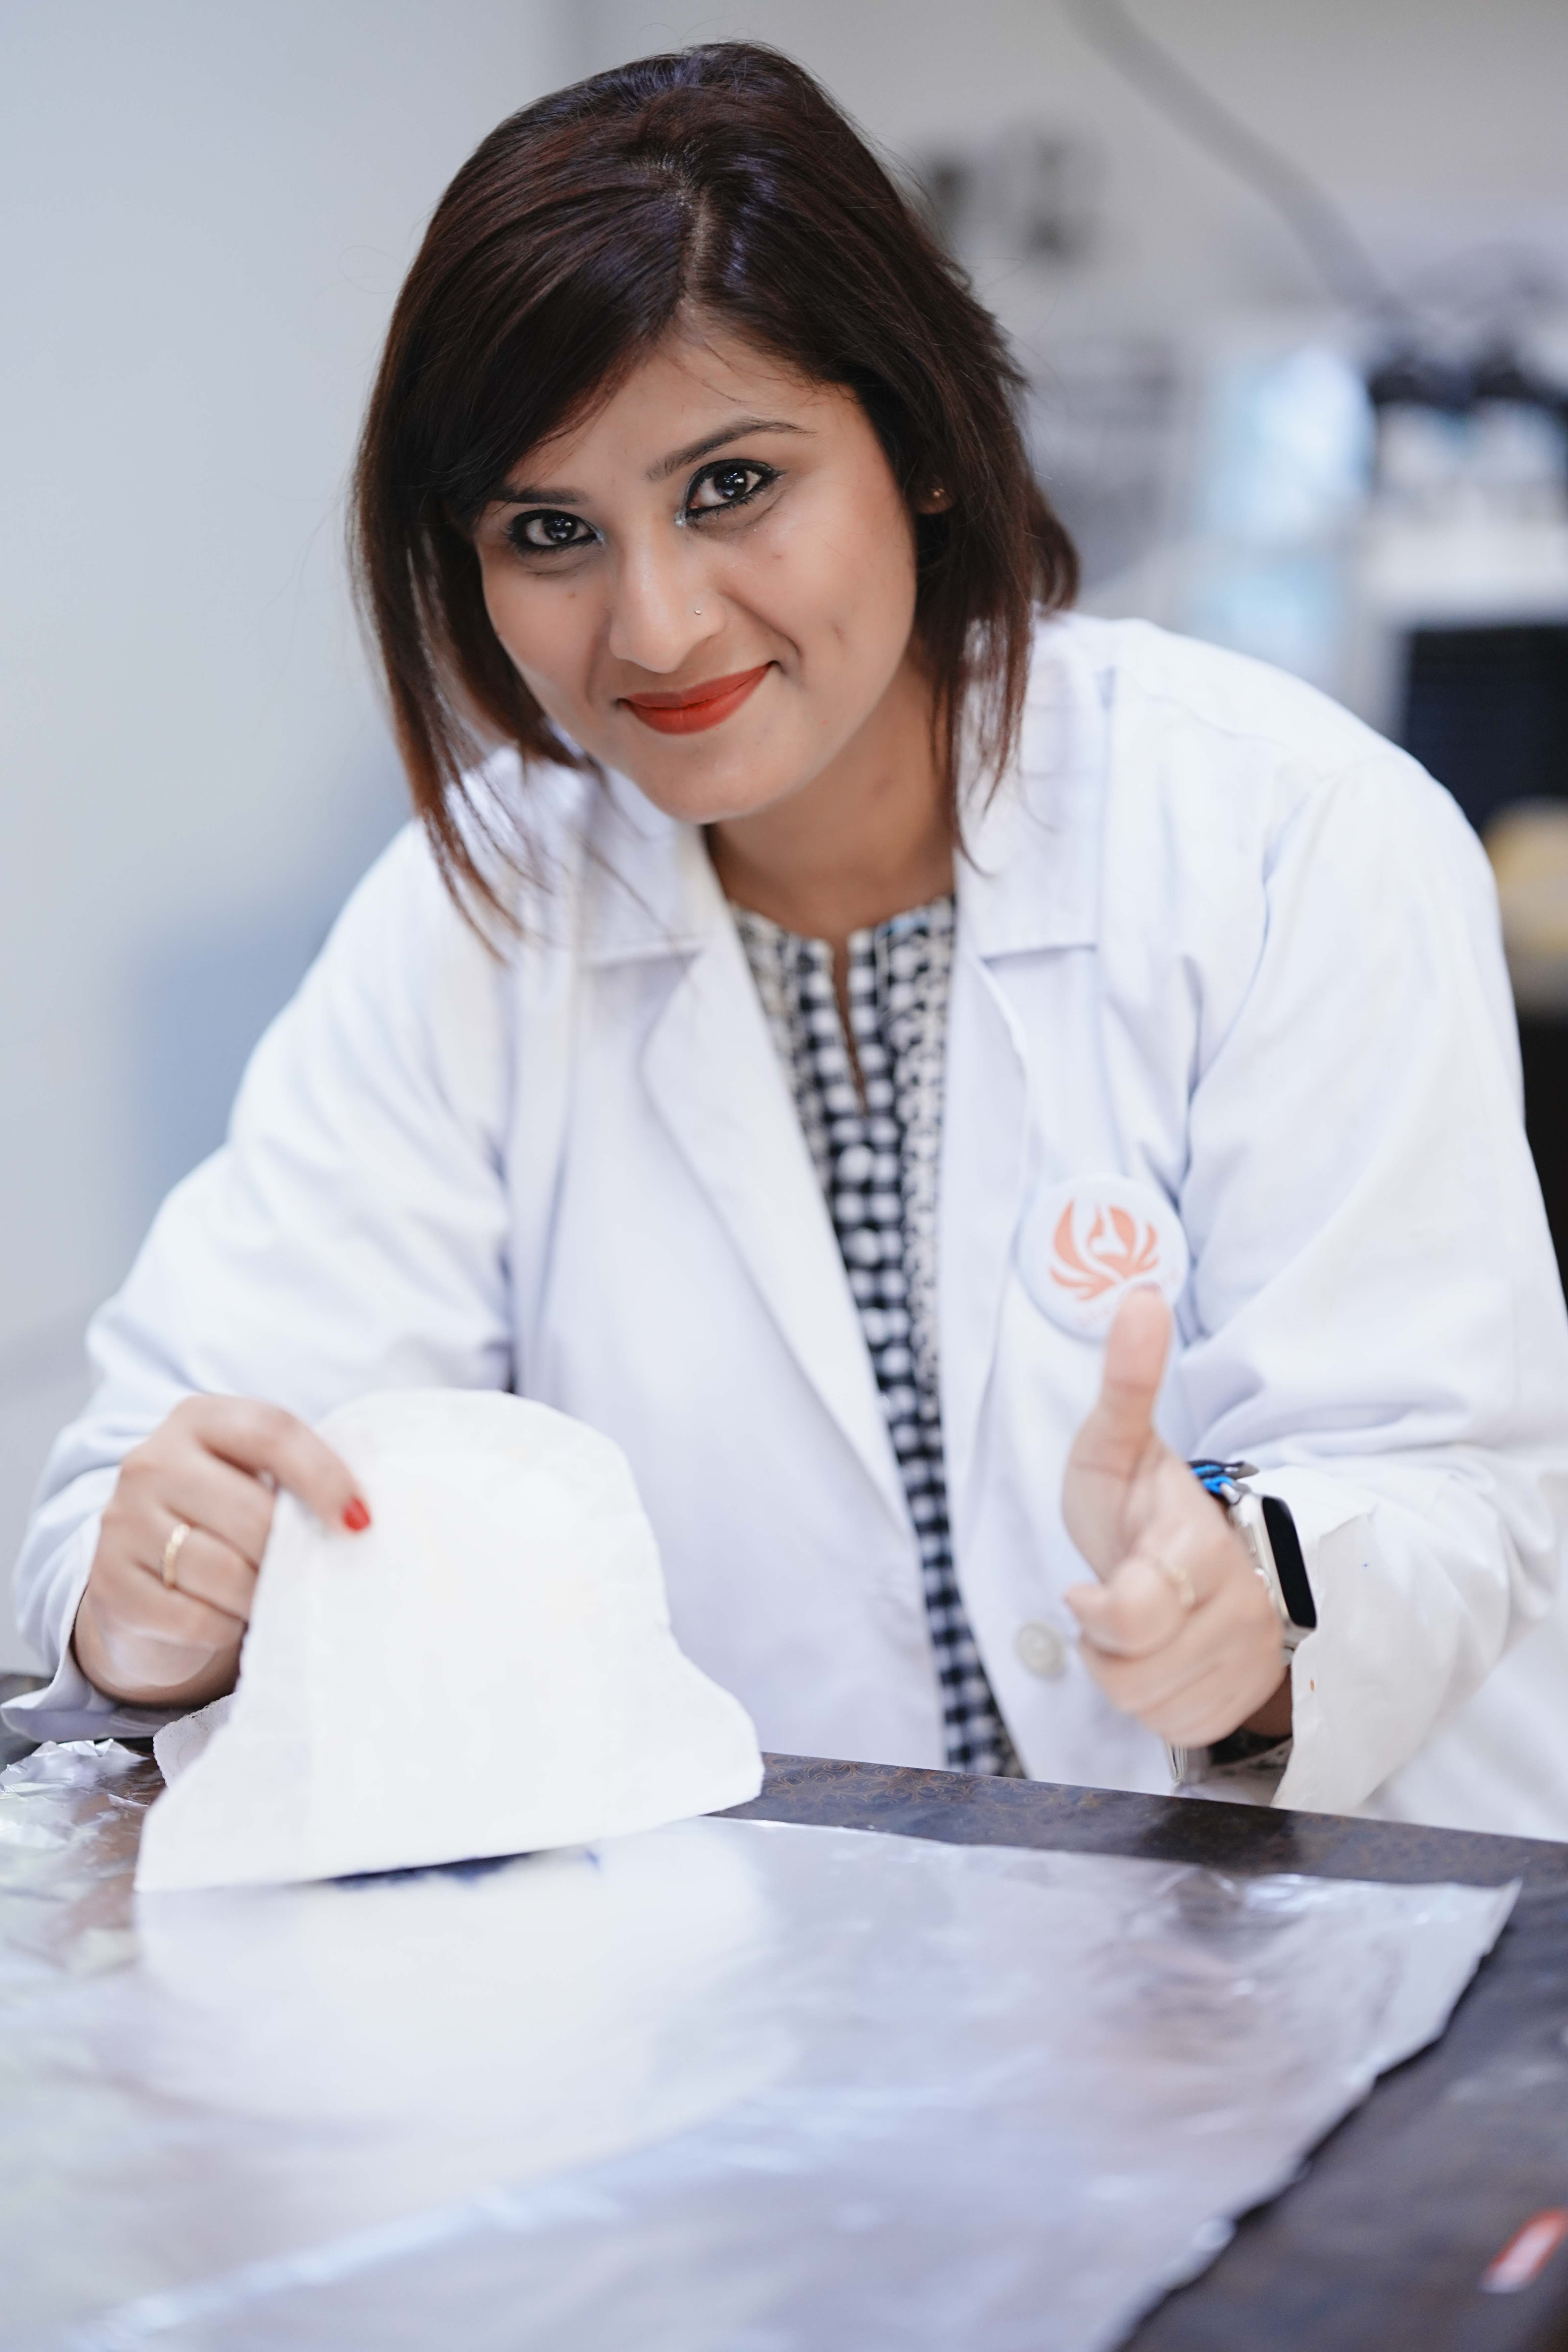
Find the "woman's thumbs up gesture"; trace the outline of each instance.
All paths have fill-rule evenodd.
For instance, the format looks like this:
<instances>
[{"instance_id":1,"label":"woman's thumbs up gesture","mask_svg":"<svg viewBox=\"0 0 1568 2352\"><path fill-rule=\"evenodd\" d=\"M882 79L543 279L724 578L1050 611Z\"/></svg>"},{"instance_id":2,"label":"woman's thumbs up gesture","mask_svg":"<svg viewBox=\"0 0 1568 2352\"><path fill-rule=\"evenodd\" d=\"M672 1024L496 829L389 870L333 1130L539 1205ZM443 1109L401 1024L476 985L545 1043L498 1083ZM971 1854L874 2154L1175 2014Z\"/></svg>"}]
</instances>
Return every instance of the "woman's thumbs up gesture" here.
<instances>
[{"instance_id":1,"label":"woman's thumbs up gesture","mask_svg":"<svg viewBox=\"0 0 1568 2352\"><path fill-rule=\"evenodd\" d=\"M1066 1528L1100 1581L1073 1587L1064 1595L1081 1626L1084 1663L1111 1702L1173 1746L1196 1747L1216 1742L1242 1726L1281 1738L1289 1728L1289 1696L1278 1619L1268 1593L1220 1505L1155 1433L1152 1419L1169 1346L1171 1318L1157 1291L1131 1292L1117 1314L1107 1341L1100 1393L1073 1444L1064 1481L1063 1506Z\"/></svg>"}]
</instances>

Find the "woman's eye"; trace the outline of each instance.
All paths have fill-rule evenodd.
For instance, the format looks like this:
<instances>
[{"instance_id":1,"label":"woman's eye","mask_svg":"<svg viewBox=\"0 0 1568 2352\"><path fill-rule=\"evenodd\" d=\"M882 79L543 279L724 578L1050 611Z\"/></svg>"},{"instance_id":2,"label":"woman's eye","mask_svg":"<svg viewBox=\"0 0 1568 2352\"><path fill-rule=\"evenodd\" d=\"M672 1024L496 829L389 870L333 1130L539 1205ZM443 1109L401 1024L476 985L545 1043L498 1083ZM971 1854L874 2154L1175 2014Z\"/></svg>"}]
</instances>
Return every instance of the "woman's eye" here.
<instances>
[{"instance_id":1,"label":"woman's eye","mask_svg":"<svg viewBox=\"0 0 1568 2352\"><path fill-rule=\"evenodd\" d=\"M695 515L703 515L742 505L777 478L773 470L751 462L723 461L703 469L695 478L687 499L687 512Z\"/></svg>"},{"instance_id":2,"label":"woman's eye","mask_svg":"<svg viewBox=\"0 0 1568 2352\"><path fill-rule=\"evenodd\" d=\"M591 543L595 534L579 518L562 510L536 510L515 518L508 529L512 543L524 551L552 551Z\"/></svg>"}]
</instances>

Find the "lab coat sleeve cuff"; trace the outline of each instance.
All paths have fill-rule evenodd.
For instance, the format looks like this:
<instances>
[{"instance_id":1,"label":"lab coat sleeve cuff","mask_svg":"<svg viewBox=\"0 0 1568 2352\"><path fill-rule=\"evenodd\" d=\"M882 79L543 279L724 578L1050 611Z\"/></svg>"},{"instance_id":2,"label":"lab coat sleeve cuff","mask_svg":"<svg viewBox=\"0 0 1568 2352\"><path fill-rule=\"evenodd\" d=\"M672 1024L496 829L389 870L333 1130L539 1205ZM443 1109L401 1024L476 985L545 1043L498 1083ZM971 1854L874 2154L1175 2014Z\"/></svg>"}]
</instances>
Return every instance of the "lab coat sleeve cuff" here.
<instances>
[{"instance_id":1,"label":"lab coat sleeve cuff","mask_svg":"<svg viewBox=\"0 0 1568 2352\"><path fill-rule=\"evenodd\" d=\"M51 1577L48 1610L55 1635L53 1646L59 1664L46 1687L16 1696L0 1707L0 1719L13 1733L36 1741L68 1741L113 1737L147 1738L172 1717L170 1711L128 1706L96 1690L79 1668L71 1646L71 1633L97 1549L102 1514L96 1512L75 1528Z\"/></svg>"},{"instance_id":2,"label":"lab coat sleeve cuff","mask_svg":"<svg viewBox=\"0 0 1568 2352\"><path fill-rule=\"evenodd\" d=\"M1282 1808L1352 1813L1416 1747L1429 1727L1420 1711L1425 1693L1407 1680L1392 1687L1385 1663L1399 1642L1394 1618L1402 1604L1379 1559L1376 1494L1350 1476L1310 1468L1263 1471L1249 1484L1287 1502L1294 1517L1316 1609L1318 1626L1299 1643L1291 1659L1292 1741L1289 1759L1270 1801Z\"/></svg>"}]
</instances>

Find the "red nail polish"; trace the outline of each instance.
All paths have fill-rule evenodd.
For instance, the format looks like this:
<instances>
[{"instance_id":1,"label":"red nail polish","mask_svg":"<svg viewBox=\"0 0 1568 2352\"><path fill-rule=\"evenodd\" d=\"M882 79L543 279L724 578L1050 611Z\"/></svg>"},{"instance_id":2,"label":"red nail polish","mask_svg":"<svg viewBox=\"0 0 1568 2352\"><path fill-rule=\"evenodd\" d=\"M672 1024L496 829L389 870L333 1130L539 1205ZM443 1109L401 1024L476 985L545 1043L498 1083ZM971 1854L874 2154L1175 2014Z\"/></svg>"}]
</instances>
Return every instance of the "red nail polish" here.
<instances>
[{"instance_id":1,"label":"red nail polish","mask_svg":"<svg viewBox=\"0 0 1568 2352\"><path fill-rule=\"evenodd\" d=\"M350 1531L357 1533L364 1531L371 1524L370 1513L363 1500L356 1496L345 1507L342 1514L343 1524Z\"/></svg>"}]
</instances>

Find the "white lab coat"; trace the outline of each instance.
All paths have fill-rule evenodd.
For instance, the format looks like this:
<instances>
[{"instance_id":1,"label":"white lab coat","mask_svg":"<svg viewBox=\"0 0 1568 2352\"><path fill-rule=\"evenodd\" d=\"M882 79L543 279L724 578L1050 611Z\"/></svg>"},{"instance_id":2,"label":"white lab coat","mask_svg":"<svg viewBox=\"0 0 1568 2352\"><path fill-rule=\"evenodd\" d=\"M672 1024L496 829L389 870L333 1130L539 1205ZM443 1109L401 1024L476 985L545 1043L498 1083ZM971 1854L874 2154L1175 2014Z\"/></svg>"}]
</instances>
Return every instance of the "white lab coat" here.
<instances>
[{"instance_id":1,"label":"white lab coat","mask_svg":"<svg viewBox=\"0 0 1568 2352\"><path fill-rule=\"evenodd\" d=\"M972 829L959 877L938 1241L942 1398L957 1575L993 1686L1032 1776L1152 1792L1171 1785L1162 1743L1101 1698L1073 1649L1062 1590L1086 1573L1059 1516L1065 1452L1097 1389L1102 1349L1044 1316L1018 1275L1031 1209L1068 1178L1117 1172L1176 1208L1192 1254L1161 1423L1182 1453L1247 1457L1295 1512L1320 1622L1295 1656L1295 1748L1277 1802L1568 1836L1568 1624L1554 1602L1568 1477L1568 1326L1522 1128L1516 1037L1487 864L1454 804L1411 761L1301 684L1139 624L1062 618L1041 627L1018 768ZM626 1451L660 1541L679 1640L752 1710L764 1748L929 1766L943 1758L916 1539L830 1221L733 926L698 833L664 818L628 784L551 774L533 784L553 878L521 948L496 958L458 920L416 832L399 837L356 892L300 992L256 1050L225 1148L176 1189L89 1343L102 1385L53 1454L18 1573L23 1622L56 1678L9 1717L38 1736L146 1724L90 1691L69 1658L68 1634L119 1458L189 1390L260 1394L313 1420L362 1391L411 1384L513 1386L609 1432Z\"/></svg>"}]
</instances>

